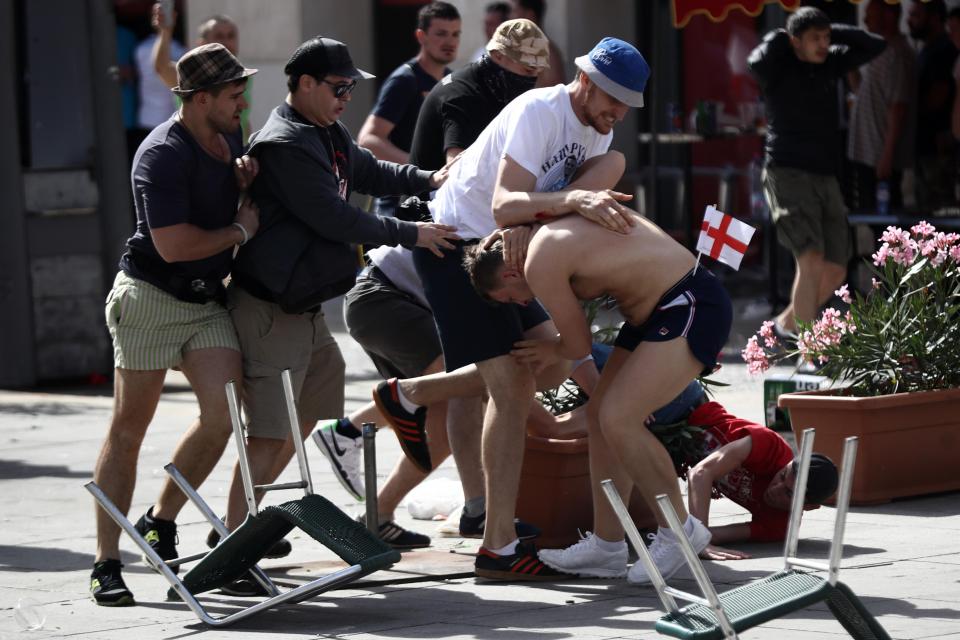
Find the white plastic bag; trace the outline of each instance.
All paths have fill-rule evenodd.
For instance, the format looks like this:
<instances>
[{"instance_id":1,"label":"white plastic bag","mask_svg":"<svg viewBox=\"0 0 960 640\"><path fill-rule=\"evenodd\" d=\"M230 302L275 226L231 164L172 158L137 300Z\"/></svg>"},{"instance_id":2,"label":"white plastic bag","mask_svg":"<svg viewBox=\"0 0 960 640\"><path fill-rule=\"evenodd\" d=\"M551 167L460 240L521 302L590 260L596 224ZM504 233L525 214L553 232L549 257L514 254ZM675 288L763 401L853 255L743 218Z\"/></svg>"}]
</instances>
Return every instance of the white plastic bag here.
<instances>
[{"instance_id":1,"label":"white plastic bag","mask_svg":"<svg viewBox=\"0 0 960 640\"><path fill-rule=\"evenodd\" d=\"M406 505L410 516L415 519L432 520L438 517L445 517L464 503L461 484L457 481L446 478L436 478L425 481L412 490L407 496Z\"/></svg>"}]
</instances>

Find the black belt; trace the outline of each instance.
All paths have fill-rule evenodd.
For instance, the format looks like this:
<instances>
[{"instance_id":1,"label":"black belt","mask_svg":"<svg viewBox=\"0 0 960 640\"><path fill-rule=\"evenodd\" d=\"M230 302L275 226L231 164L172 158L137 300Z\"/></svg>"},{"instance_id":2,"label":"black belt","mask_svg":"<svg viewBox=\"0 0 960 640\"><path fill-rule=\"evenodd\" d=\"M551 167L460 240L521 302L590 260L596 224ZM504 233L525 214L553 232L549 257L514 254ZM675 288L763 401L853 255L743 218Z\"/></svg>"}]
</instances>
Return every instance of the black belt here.
<instances>
[{"instance_id":1,"label":"black belt","mask_svg":"<svg viewBox=\"0 0 960 640\"><path fill-rule=\"evenodd\" d=\"M183 274L163 273L169 270L170 264L142 252L129 251L129 259L138 274L133 274L150 283L180 300L186 302L201 304L216 300L222 304L225 300L223 284L221 278L204 278Z\"/></svg>"}]
</instances>

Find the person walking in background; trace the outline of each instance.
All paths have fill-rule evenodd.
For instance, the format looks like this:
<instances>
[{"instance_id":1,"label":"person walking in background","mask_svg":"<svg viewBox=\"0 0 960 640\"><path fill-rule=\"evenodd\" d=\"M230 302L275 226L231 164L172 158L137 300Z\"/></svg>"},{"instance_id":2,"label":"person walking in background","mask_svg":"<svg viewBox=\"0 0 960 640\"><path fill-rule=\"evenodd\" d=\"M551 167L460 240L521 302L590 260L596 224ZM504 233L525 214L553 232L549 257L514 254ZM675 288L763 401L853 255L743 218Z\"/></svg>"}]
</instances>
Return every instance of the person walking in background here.
<instances>
[{"instance_id":1,"label":"person walking in background","mask_svg":"<svg viewBox=\"0 0 960 640\"><path fill-rule=\"evenodd\" d=\"M797 267L789 304L775 319L775 326L781 335L795 333L797 320L811 323L819 307L844 280L849 252L849 233L846 209L837 176L841 150L838 120L838 82L845 74L879 55L885 48L883 40L853 27L831 23L824 12L812 7L803 7L790 16L786 28L770 32L748 56L748 66L758 80L764 96L769 123L765 146L765 166L762 177L765 196L770 207L780 243L792 251Z\"/></svg>"},{"instance_id":2,"label":"person walking in background","mask_svg":"<svg viewBox=\"0 0 960 640\"><path fill-rule=\"evenodd\" d=\"M946 30L946 6L944 0L930 0L923 2L913 0L908 11L908 24L911 37L921 45L917 55L917 97L915 187L917 204L923 214L927 214L954 201L953 187L954 175L954 144L950 129L951 113L955 96L955 82L953 78L953 69L957 56L957 50Z\"/></svg>"},{"instance_id":3,"label":"person walking in background","mask_svg":"<svg viewBox=\"0 0 960 640\"><path fill-rule=\"evenodd\" d=\"M377 159L403 164L408 162L410 149L419 111L425 97L437 82L451 71L447 66L455 60L458 52L461 32L460 14L455 7L447 2L437 1L424 6L419 12L415 35L420 47L418 54L394 70L382 86L376 103L362 126L357 138L358 144L372 152ZM393 196L378 199L377 212L381 215L394 215L399 199Z\"/></svg>"},{"instance_id":4,"label":"person walking in background","mask_svg":"<svg viewBox=\"0 0 960 640\"><path fill-rule=\"evenodd\" d=\"M900 29L901 5L887 3L883 0L870 0L865 13L865 25L870 32L884 38L887 48L859 70L851 73L851 85L855 88L856 96L850 116L847 156L852 162L854 184L853 205L856 209L885 213L884 209L899 209L903 207L902 184L903 170L913 166L916 119L916 54ZM882 195L878 202L878 189Z\"/></svg>"}]
</instances>

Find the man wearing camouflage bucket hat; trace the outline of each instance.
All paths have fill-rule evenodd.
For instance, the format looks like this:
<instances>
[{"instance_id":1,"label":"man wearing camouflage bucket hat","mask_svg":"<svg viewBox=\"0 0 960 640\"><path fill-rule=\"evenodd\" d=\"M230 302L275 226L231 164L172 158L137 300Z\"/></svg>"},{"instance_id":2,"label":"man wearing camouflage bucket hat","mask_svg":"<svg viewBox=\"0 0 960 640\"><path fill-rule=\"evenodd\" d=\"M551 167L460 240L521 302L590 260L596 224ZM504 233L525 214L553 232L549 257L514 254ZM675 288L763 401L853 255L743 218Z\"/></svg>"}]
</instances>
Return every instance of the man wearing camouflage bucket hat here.
<instances>
[{"instance_id":1,"label":"man wearing camouflage bucket hat","mask_svg":"<svg viewBox=\"0 0 960 640\"><path fill-rule=\"evenodd\" d=\"M167 369L180 367L197 395L201 416L179 443L172 460L195 487L204 480L218 460L232 431L223 386L242 374L239 346L231 319L224 306L223 280L231 270L234 249L254 237L259 227L258 208L247 198L237 207L241 193L256 175L257 164L241 154L240 114L246 106L243 93L247 78L257 70L244 68L222 44L208 44L186 53L177 65L178 85L174 91L183 98L182 108L147 136L134 156L131 181L138 224L120 261L120 269L106 303L107 325L113 341L115 369L115 402L109 430L94 472L94 480L124 514L129 508L135 483L139 446L157 408ZM120 529L105 511L97 509L97 549L90 587L92 598L102 606L134 605L133 595L123 582L118 544ZM136 522L136 529L165 561L177 557L175 518L185 501L185 495L168 478L156 503Z\"/></svg>"}]
</instances>

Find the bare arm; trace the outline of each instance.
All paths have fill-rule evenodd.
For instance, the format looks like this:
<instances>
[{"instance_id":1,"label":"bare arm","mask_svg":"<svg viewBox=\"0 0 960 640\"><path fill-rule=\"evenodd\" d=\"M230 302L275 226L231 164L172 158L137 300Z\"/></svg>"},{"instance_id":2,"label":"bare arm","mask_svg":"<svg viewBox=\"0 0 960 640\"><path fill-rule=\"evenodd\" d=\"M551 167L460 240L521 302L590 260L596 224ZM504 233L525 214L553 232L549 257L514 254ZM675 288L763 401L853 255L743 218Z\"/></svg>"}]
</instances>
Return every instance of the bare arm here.
<instances>
[{"instance_id":1,"label":"bare arm","mask_svg":"<svg viewBox=\"0 0 960 640\"><path fill-rule=\"evenodd\" d=\"M532 292L545 308L556 325L559 335L554 348L559 359L574 360L584 357L590 353L592 344L592 337L582 308L570 284L571 273L567 267L570 263L569 250L563 243L535 241L530 249L525 268L525 277Z\"/></svg>"},{"instance_id":2,"label":"bare arm","mask_svg":"<svg viewBox=\"0 0 960 640\"><path fill-rule=\"evenodd\" d=\"M614 231L626 233L634 223L629 209L620 204L620 200L629 200L631 196L607 189L598 191L578 189L567 189L555 192L542 193L533 191L537 178L506 154L500 161L492 202L493 214L497 225L502 228L547 220L575 212Z\"/></svg>"},{"instance_id":3,"label":"bare arm","mask_svg":"<svg viewBox=\"0 0 960 640\"><path fill-rule=\"evenodd\" d=\"M752 446L752 439L748 436L727 444L715 450L688 471L688 507L690 514L696 517L709 528L709 515L712 486L718 480L743 464L751 452Z\"/></svg>"},{"instance_id":4,"label":"bare arm","mask_svg":"<svg viewBox=\"0 0 960 640\"><path fill-rule=\"evenodd\" d=\"M255 235L259 226L259 210L249 197L244 199L237 212L235 223L218 229L208 230L189 223L183 223L151 229L150 233L155 247L162 258L169 263L195 261L215 255L236 245L244 243ZM243 226L242 231L236 224Z\"/></svg>"},{"instance_id":5,"label":"bare arm","mask_svg":"<svg viewBox=\"0 0 960 640\"><path fill-rule=\"evenodd\" d=\"M171 52L172 28L162 26L165 24L159 3L155 3L153 8L151 23L158 35L154 43L151 56L154 70L168 87L173 88L178 84L176 65L171 59ZM174 17L171 23L175 21Z\"/></svg>"},{"instance_id":6,"label":"bare arm","mask_svg":"<svg viewBox=\"0 0 960 640\"><path fill-rule=\"evenodd\" d=\"M363 125L357 139L359 145L371 151L377 159L406 165L409 161L409 154L395 146L389 139L389 135L395 127L395 123L375 115L370 114Z\"/></svg>"}]
</instances>

